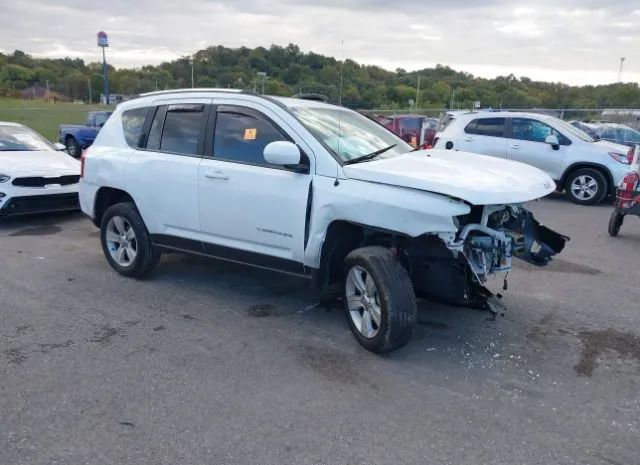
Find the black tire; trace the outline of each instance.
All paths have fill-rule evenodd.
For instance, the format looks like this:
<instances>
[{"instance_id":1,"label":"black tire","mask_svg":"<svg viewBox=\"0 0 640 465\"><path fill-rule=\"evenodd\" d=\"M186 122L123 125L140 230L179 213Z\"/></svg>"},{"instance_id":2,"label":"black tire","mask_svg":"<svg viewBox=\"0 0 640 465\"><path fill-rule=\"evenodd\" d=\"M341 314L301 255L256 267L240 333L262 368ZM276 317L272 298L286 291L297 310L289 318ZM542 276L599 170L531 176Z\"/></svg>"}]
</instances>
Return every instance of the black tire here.
<instances>
[{"instance_id":1,"label":"black tire","mask_svg":"<svg viewBox=\"0 0 640 465\"><path fill-rule=\"evenodd\" d=\"M354 250L346 257L344 279L342 283L342 290L347 320L354 335L360 344L368 350L377 353L388 352L399 348L407 344L417 323L417 306L413 287L407 271L393 255L389 249L379 246L371 246ZM347 284L349 273L354 266L358 266L363 269L372 277L377 289L377 296L381 313L381 322L375 335L370 338L364 336L356 326L350 313L347 295Z\"/></svg>"},{"instance_id":2,"label":"black tire","mask_svg":"<svg viewBox=\"0 0 640 465\"><path fill-rule=\"evenodd\" d=\"M604 175L600 171L590 168L583 168L575 171L567 177L564 188L567 198L577 205L593 205L601 202L606 196L608 192L608 183ZM597 192L592 197L586 198L582 198L573 191L572 186L576 180L582 176L595 180Z\"/></svg>"},{"instance_id":3,"label":"black tire","mask_svg":"<svg viewBox=\"0 0 640 465\"><path fill-rule=\"evenodd\" d=\"M82 149L75 138L71 136L68 136L65 142L68 154L73 157L75 158L79 158L82 154Z\"/></svg>"},{"instance_id":4,"label":"black tire","mask_svg":"<svg viewBox=\"0 0 640 465\"><path fill-rule=\"evenodd\" d=\"M615 237L617 236L623 223L624 218L624 214L617 211L614 211L611 215L608 226L608 232L610 236Z\"/></svg>"},{"instance_id":5,"label":"black tire","mask_svg":"<svg viewBox=\"0 0 640 465\"><path fill-rule=\"evenodd\" d=\"M153 270L159 263L161 256L160 250L152 245L151 239L146 227L138 211L133 203L128 202L126 203L118 203L108 208L102 216L100 236L103 252L110 265L119 273L125 276L138 278L142 278ZM109 251L106 239L107 227L110 220L117 216L124 218L133 230L135 234L136 248L137 249L135 259L127 266L122 266L116 262Z\"/></svg>"}]
</instances>

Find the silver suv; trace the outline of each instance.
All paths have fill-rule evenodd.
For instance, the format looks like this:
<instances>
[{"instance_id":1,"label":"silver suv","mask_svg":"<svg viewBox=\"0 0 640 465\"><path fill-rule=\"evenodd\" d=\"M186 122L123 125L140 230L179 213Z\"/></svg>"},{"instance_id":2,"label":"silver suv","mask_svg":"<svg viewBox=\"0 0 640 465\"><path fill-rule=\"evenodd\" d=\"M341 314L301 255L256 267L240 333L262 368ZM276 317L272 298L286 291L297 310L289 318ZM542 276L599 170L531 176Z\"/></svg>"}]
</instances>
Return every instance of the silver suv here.
<instances>
[{"instance_id":1,"label":"silver suv","mask_svg":"<svg viewBox=\"0 0 640 465\"><path fill-rule=\"evenodd\" d=\"M617 186L628 171L632 153L627 146L605 141L597 141L583 131L553 116L534 113L496 112L454 112L447 114L440 131L436 136L434 147L475 153L522 162L536 167L544 171L555 180L559 190L564 190L568 198L576 204L589 205L601 202Z\"/></svg>"}]
</instances>

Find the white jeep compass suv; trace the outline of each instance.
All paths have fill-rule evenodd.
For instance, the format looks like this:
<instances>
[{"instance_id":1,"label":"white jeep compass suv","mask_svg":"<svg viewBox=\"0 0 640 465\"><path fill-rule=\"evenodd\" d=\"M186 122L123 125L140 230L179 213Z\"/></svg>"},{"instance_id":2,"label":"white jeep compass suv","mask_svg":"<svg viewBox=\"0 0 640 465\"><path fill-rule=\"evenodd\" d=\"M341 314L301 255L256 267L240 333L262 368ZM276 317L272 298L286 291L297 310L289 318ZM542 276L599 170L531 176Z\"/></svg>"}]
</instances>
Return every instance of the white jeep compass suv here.
<instances>
[{"instance_id":1,"label":"white jeep compass suv","mask_svg":"<svg viewBox=\"0 0 640 465\"><path fill-rule=\"evenodd\" d=\"M493 298L483 284L491 274L508 272L513 256L544 266L564 247L566 238L540 225L521 204L546 195L556 189L552 180L540 170L520 163L443 150L411 152L412 147L383 127L356 112L316 101L262 96L237 90L190 90L150 93L118 105L84 158L80 194L81 208L101 230L102 247L108 263L121 274L138 278L157 266L162 250L199 254L310 278L325 296L341 292L349 325L360 344L374 352L390 351L407 343L417 321L416 294L460 305L492 306Z\"/></svg>"},{"instance_id":2,"label":"white jeep compass suv","mask_svg":"<svg viewBox=\"0 0 640 465\"><path fill-rule=\"evenodd\" d=\"M632 160L632 150L625 146L605 141L597 141L581 130L555 117L538 113L486 112L451 112L445 116L440 132L436 136L435 148L464 151L527 163L544 171L556 181L559 190L564 190L568 198L576 204L589 205L601 202L608 194L612 194L628 171Z\"/></svg>"}]
</instances>

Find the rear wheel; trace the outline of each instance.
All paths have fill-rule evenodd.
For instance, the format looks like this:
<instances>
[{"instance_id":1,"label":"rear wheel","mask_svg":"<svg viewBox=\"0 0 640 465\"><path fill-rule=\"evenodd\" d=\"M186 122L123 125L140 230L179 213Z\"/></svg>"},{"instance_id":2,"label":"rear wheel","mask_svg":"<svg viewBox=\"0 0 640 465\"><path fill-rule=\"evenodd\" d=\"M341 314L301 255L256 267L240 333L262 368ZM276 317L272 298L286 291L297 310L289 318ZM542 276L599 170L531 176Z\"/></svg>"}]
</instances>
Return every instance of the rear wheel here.
<instances>
[{"instance_id":1,"label":"rear wheel","mask_svg":"<svg viewBox=\"0 0 640 465\"><path fill-rule=\"evenodd\" d=\"M156 267L161 257L160 251L152 245L149 234L139 213L133 203L119 203L108 208L103 215L101 225L101 242L105 256L110 265L120 274L131 277L143 277Z\"/></svg>"},{"instance_id":2,"label":"rear wheel","mask_svg":"<svg viewBox=\"0 0 640 465\"><path fill-rule=\"evenodd\" d=\"M580 169L569 175L565 184L565 191L568 198L574 203L581 205L592 205L601 202L605 197L607 193L607 182L603 174L596 170L589 168Z\"/></svg>"},{"instance_id":3,"label":"rear wheel","mask_svg":"<svg viewBox=\"0 0 640 465\"><path fill-rule=\"evenodd\" d=\"M417 319L417 307L413 287L407 272L389 250L383 247L373 246L354 250L346 257L343 291L347 319L352 332L361 345L370 351L380 353L394 350L407 344L415 327Z\"/></svg>"},{"instance_id":4,"label":"rear wheel","mask_svg":"<svg viewBox=\"0 0 640 465\"><path fill-rule=\"evenodd\" d=\"M68 137L65 144L66 146L67 151L72 157L77 158L81 156L82 150L82 149L75 138L73 137Z\"/></svg>"},{"instance_id":5,"label":"rear wheel","mask_svg":"<svg viewBox=\"0 0 640 465\"><path fill-rule=\"evenodd\" d=\"M608 233L613 237L617 236L622 225L624 220L624 214L617 211L614 211L611 215L609 222L608 229Z\"/></svg>"}]
</instances>

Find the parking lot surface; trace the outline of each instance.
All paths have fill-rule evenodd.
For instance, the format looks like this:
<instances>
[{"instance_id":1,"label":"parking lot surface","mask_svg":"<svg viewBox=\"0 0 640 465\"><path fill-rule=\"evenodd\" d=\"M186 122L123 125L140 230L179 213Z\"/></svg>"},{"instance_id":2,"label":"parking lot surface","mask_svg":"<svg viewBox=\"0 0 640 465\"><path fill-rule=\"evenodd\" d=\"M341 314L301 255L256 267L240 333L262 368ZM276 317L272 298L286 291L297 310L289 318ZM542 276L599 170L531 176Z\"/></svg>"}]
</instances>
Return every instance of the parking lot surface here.
<instances>
[{"instance_id":1,"label":"parking lot surface","mask_svg":"<svg viewBox=\"0 0 640 465\"><path fill-rule=\"evenodd\" d=\"M152 277L143 281L123 278L109 268L101 252L97 229L79 213L25 218L0 222L0 464L8 464L479 464L640 464L640 222L628 217L619 238L610 238L605 230L612 206L579 207L555 196L531 206L540 221L572 238L563 254L546 269L519 263L509 275L509 290L503 293L508 312L493 321L482 311L420 302L419 325L408 347L381 357L363 350L350 333L342 310L318 307L306 281L231 264L177 255L166 255ZM491 285L495 291L502 288L502 278Z\"/></svg>"}]
</instances>

